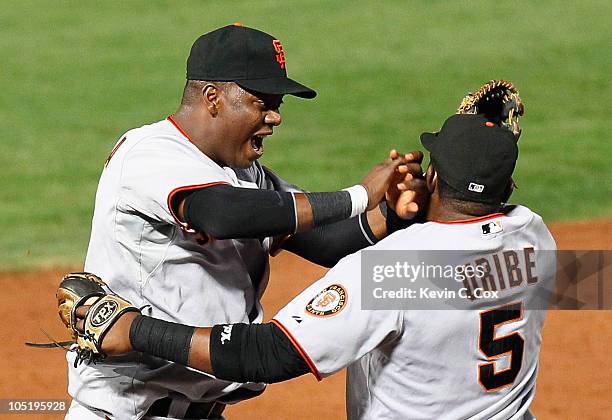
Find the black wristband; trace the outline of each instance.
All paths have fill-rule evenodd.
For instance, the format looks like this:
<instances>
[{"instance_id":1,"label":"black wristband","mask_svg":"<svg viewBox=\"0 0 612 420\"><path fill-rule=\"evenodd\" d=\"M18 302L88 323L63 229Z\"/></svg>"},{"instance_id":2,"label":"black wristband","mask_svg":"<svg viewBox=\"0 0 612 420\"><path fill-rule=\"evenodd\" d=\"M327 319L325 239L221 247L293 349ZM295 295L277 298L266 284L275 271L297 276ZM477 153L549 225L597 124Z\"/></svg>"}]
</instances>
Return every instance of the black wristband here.
<instances>
[{"instance_id":1,"label":"black wristband","mask_svg":"<svg viewBox=\"0 0 612 420\"><path fill-rule=\"evenodd\" d=\"M305 193L306 196L310 203L312 210L314 227L347 219L351 216L352 205L350 193L346 191L338 191L336 192L312 193Z\"/></svg>"},{"instance_id":2,"label":"black wristband","mask_svg":"<svg viewBox=\"0 0 612 420\"><path fill-rule=\"evenodd\" d=\"M139 315L133 321L130 330L129 336L131 344L134 350L142 352L186 366L188 365L189 355L192 337L195 331L195 327L169 322L141 315Z\"/></svg>"}]
</instances>

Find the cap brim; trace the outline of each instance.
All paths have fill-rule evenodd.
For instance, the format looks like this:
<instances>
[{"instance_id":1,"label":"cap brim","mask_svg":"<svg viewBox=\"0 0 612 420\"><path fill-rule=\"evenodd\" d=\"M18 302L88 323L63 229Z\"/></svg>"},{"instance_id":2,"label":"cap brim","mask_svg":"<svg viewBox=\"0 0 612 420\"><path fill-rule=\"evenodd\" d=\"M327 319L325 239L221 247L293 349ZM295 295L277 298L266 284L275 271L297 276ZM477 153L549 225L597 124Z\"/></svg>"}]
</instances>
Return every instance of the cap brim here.
<instances>
[{"instance_id":1,"label":"cap brim","mask_svg":"<svg viewBox=\"0 0 612 420\"><path fill-rule=\"evenodd\" d=\"M432 133L426 132L421 134L420 138L421 142L426 149L431 152L436 139L437 139L438 135L438 133Z\"/></svg>"},{"instance_id":2,"label":"cap brim","mask_svg":"<svg viewBox=\"0 0 612 420\"><path fill-rule=\"evenodd\" d=\"M277 77L275 78L254 79L246 80L234 80L238 85L249 90L266 94L288 94L303 98L310 99L314 98L317 95L315 91L289 78L283 77Z\"/></svg>"}]
</instances>

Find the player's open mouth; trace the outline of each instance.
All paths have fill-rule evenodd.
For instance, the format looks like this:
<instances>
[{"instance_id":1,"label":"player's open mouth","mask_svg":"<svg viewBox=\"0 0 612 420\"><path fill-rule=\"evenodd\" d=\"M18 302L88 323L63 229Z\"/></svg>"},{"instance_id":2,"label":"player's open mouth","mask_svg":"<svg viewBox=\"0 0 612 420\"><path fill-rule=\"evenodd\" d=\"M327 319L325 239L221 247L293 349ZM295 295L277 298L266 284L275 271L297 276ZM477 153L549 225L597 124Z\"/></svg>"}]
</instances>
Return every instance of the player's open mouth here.
<instances>
[{"instance_id":1,"label":"player's open mouth","mask_svg":"<svg viewBox=\"0 0 612 420\"><path fill-rule=\"evenodd\" d=\"M251 145L253 149L257 154L261 156L262 155L264 150L263 143L264 137L256 135L255 135L251 137Z\"/></svg>"}]
</instances>

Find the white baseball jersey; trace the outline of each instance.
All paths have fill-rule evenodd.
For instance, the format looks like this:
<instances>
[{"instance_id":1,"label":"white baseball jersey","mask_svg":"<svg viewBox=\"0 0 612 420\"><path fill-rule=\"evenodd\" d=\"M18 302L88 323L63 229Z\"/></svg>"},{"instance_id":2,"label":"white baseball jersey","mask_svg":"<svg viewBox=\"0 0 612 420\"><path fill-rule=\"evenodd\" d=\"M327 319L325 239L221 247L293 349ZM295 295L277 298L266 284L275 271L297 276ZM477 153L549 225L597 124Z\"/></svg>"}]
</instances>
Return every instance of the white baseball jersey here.
<instances>
[{"instance_id":1,"label":"white baseball jersey","mask_svg":"<svg viewBox=\"0 0 612 420\"><path fill-rule=\"evenodd\" d=\"M309 287L279 312L273 320L289 337L319 379L348 366L347 387L348 419L514 419L531 418L528 408L534 396L542 327L546 310L527 310L540 287L551 287L555 274L555 258L536 258L528 282L523 270L523 280L500 290L498 298L467 300L467 310L362 310L361 253L355 253L343 259L320 280ZM473 261L483 255L491 256L507 250L556 250L554 240L540 217L524 207L517 206L507 213L455 223L427 222L396 232L367 250L463 250L465 261Z\"/></svg>"},{"instance_id":2,"label":"white baseball jersey","mask_svg":"<svg viewBox=\"0 0 612 420\"><path fill-rule=\"evenodd\" d=\"M119 140L106 163L98 186L90 241L84 269L100 276L112 290L143 309L143 314L170 321L199 326L223 323L261 322L262 311L259 301L268 281L268 239L213 240L203 245L196 234L177 220L169 204L175 195L183 191L224 183L237 187L279 189L291 188L257 163L247 170L234 170L220 167L197 148L170 116L165 120L129 131ZM141 356L117 358L111 362L73 367L74 353L68 353L69 371L69 393L78 404L103 414L110 413L117 419L139 419L155 400L165 397L172 392L178 392L193 401L210 401L225 397L229 401L246 398L231 392L239 388L252 390L251 396L264 390L264 384L241 384L222 381L175 364Z\"/></svg>"}]
</instances>

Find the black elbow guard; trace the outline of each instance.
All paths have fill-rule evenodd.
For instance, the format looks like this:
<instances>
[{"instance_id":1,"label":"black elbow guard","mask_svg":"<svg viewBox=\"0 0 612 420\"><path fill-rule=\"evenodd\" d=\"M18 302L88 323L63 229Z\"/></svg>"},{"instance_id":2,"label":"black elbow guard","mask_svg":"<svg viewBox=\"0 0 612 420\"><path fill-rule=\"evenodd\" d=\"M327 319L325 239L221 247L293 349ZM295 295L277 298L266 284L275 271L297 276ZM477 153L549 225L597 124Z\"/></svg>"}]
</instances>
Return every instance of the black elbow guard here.
<instances>
[{"instance_id":1,"label":"black elbow guard","mask_svg":"<svg viewBox=\"0 0 612 420\"><path fill-rule=\"evenodd\" d=\"M295 207L291 193L275 191L234 187L229 185L216 185L195 191L185 198L184 211L184 218L188 225L219 239L240 238L258 238L295 233L296 225Z\"/></svg>"},{"instance_id":2,"label":"black elbow guard","mask_svg":"<svg viewBox=\"0 0 612 420\"><path fill-rule=\"evenodd\" d=\"M247 324L215 325L212 329L210 339L210 356L213 374L220 379L228 380L236 382L257 382L272 383L287 380L309 372L308 365L284 333L272 323L263 324Z\"/></svg>"}]
</instances>

